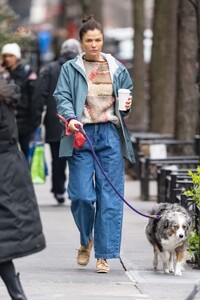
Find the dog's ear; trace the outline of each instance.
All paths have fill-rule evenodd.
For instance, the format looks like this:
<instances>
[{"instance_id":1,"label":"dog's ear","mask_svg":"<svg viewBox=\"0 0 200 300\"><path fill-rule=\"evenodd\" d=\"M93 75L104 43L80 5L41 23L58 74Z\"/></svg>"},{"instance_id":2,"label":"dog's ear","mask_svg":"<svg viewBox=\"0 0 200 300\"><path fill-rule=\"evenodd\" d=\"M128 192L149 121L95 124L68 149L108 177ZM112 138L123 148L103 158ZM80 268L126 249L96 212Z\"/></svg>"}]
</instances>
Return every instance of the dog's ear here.
<instances>
[{"instance_id":1,"label":"dog's ear","mask_svg":"<svg viewBox=\"0 0 200 300\"><path fill-rule=\"evenodd\" d=\"M190 228L192 224L192 218L190 216L186 216L186 221L188 224L189 229Z\"/></svg>"},{"instance_id":2,"label":"dog's ear","mask_svg":"<svg viewBox=\"0 0 200 300\"><path fill-rule=\"evenodd\" d=\"M166 229L168 228L170 222L169 219L165 219L164 222L163 226L165 230Z\"/></svg>"}]
</instances>

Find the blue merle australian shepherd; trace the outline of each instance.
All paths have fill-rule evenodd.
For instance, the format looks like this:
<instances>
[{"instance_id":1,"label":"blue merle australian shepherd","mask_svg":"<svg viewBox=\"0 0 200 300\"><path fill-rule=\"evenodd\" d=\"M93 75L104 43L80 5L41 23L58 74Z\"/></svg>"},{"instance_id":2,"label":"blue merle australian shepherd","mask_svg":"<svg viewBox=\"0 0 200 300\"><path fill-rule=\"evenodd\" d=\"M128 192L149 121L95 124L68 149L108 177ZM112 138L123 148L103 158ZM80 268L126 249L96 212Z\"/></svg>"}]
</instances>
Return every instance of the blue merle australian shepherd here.
<instances>
[{"instance_id":1,"label":"blue merle australian shepherd","mask_svg":"<svg viewBox=\"0 0 200 300\"><path fill-rule=\"evenodd\" d=\"M186 247L187 242L191 225L191 218L188 213L186 209L182 207L177 204L163 203L159 203L154 206L151 212L151 214L160 216L160 219L149 219L149 221L145 228L145 231L147 238L153 247L154 253L153 266L156 270L158 266L158 256L159 254L163 264L163 268L165 273L173 273L178 276L182 276L182 270L183 262L185 261Z\"/></svg>"}]
</instances>

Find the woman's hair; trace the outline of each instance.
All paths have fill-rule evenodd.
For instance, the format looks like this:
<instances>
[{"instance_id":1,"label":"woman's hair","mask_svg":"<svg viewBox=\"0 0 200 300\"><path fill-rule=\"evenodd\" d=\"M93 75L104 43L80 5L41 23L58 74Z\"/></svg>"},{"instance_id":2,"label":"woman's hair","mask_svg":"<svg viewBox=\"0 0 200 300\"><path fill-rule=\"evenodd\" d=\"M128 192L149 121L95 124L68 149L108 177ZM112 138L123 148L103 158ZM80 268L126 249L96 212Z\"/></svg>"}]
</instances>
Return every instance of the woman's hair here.
<instances>
[{"instance_id":1,"label":"woman's hair","mask_svg":"<svg viewBox=\"0 0 200 300\"><path fill-rule=\"evenodd\" d=\"M81 22L82 24L79 31L79 37L82 42L83 35L87 32L87 31L92 30L98 29L103 35L103 32L101 24L95 20L93 15L89 16L86 16Z\"/></svg>"}]
</instances>

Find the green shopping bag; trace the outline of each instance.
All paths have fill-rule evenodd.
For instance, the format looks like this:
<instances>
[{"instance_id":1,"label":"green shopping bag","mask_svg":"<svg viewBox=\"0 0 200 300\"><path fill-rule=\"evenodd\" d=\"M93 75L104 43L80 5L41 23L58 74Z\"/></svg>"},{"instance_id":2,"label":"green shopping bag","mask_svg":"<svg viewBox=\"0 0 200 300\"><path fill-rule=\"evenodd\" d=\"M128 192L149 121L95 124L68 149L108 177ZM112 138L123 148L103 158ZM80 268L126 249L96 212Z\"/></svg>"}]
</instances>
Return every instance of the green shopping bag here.
<instances>
[{"instance_id":1,"label":"green shopping bag","mask_svg":"<svg viewBox=\"0 0 200 300\"><path fill-rule=\"evenodd\" d=\"M46 168L45 164L44 147L44 143L39 144L38 142L37 145L35 147L32 158L31 163L30 169L32 181L35 184L41 184L45 182L46 178Z\"/></svg>"},{"instance_id":2,"label":"green shopping bag","mask_svg":"<svg viewBox=\"0 0 200 300\"><path fill-rule=\"evenodd\" d=\"M30 168L31 177L34 184L40 184L45 183L46 179L46 177L48 174L48 170L45 158L45 146L41 133L41 127L37 127L34 137L33 142L32 142L29 150L28 161Z\"/></svg>"}]
</instances>

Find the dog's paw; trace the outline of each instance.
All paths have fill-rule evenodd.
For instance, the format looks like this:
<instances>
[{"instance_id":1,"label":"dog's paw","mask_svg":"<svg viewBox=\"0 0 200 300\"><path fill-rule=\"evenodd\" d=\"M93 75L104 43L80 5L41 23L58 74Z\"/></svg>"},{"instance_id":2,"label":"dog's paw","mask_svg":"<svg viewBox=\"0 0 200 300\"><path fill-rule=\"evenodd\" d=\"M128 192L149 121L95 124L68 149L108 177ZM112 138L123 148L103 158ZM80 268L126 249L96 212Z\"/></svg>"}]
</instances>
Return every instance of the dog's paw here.
<instances>
[{"instance_id":1,"label":"dog's paw","mask_svg":"<svg viewBox=\"0 0 200 300\"><path fill-rule=\"evenodd\" d=\"M153 264L153 269L156 270L158 269L158 265L157 264Z\"/></svg>"},{"instance_id":2,"label":"dog's paw","mask_svg":"<svg viewBox=\"0 0 200 300\"><path fill-rule=\"evenodd\" d=\"M182 276L182 273L180 269L179 269L175 270L175 271L174 275L177 276Z\"/></svg>"},{"instance_id":3,"label":"dog's paw","mask_svg":"<svg viewBox=\"0 0 200 300\"><path fill-rule=\"evenodd\" d=\"M183 267L182 262L177 262L176 266L175 267L175 275L178 276L182 276L182 272L183 268L181 267Z\"/></svg>"},{"instance_id":4,"label":"dog's paw","mask_svg":"<svg viewBox=\"0 0 200 300\"><path fill-rule=\"evenodd\" d=\"M153 264L154 271L155 270L157 270L158 266L158 258L156 254L154 257Z\"/></svg>"},{"instance_id":5,"label":"dog's paw","mask_svg":"<svg viewBox=\"0 0 200 300\"><path fill-rule=\"evenodd\" d=\"M174 268L170 268L169 271L170 273L174 273Z\"/></svg>"},{"instance_id":6,"label":"dog's paw","mask_svg":"<svg viewBox=\"0 0 200 300\"><path fill-rule=\"evenodd\" d=\"M163 267L164 273L169 274L170 273L169 268L169 264L167 262L163 262Z\"/></svg>"}]
</instances>

